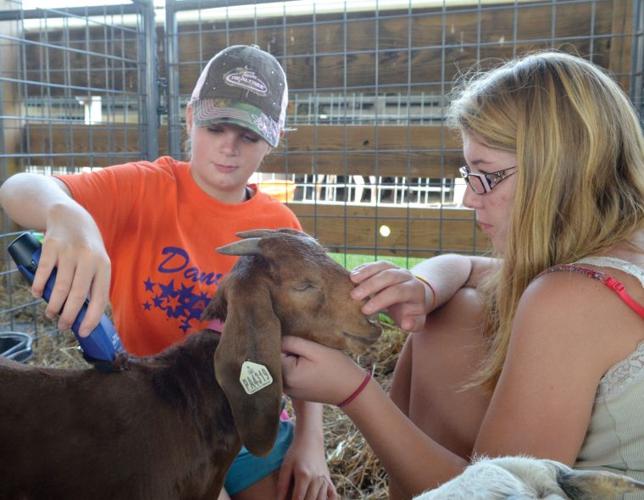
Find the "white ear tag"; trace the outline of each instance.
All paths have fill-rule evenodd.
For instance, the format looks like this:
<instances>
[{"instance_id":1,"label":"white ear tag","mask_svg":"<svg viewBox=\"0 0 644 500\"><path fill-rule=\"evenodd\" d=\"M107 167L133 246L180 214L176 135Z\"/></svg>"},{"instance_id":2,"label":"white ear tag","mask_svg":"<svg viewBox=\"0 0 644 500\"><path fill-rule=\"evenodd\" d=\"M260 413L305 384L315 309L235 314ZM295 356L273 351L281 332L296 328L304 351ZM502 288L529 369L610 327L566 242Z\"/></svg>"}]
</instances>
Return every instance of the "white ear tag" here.
<instances>
[{"instance_id":1,"label":"white ear tag","mask_svg":"<svg viewBox=\"0 0 644 500\"><path fill-rule=\"evenodd\" d=\"M272 384L273 383L273 379L268 369L263 365L248 361L246 361L242 364L240 376L240 381L246 393L250 395Z\"/></svg>"}]
</instances>

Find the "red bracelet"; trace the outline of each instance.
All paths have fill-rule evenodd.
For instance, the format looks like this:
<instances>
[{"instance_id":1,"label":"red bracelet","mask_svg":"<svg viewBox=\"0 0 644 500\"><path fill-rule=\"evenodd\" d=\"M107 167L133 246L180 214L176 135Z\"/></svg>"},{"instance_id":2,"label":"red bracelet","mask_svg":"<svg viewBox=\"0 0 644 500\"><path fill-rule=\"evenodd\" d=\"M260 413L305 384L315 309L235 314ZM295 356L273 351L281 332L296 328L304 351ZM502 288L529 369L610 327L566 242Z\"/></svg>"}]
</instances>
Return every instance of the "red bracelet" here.
<instances>
[{"instance_id":1,"label":"red bracelet","mask_svg":"<svg viewBox=\"0 0 644 500\"><path fill-rule=\"evenodd\" d=\"M367 373L363 380L354 392L344 400L336 405L340 408L344 407L350 403L356 398L357 398L367 385L372 376L371 372L367 372Z\"/></svg>"}]
</instances>

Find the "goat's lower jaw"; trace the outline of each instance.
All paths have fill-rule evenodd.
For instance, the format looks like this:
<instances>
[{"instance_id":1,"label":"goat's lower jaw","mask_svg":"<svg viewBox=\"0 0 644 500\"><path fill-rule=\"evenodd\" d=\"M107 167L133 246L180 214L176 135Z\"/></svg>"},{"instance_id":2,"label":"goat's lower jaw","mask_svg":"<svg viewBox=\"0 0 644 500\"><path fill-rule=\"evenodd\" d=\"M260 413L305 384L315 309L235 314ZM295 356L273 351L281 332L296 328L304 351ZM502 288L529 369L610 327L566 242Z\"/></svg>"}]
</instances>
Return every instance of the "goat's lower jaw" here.
<instances>
[{"instance_id":1,"label":"goat's lower jaw","mask_svg":"<svg viewBox=\"0 0 644 500\"><path fill-rule=\"evenodd\" d=\"M379 337L379 334L375 336L369 337L364 337L351 334L347 332L343 331L342 334L349 339L357 341L365 345L370 345L376 341Z\"/></svg>"}]
</instances>

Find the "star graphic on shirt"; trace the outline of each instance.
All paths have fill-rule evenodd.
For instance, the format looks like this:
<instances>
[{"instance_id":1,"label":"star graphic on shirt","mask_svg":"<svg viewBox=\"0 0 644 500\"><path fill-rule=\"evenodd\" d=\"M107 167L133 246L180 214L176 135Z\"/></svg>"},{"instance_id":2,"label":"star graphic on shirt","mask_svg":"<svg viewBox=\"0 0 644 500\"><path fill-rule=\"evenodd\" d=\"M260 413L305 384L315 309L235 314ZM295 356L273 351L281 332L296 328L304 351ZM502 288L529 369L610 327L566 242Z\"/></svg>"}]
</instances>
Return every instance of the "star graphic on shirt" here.
<instances>
[{"instance_id":1,"label":"star graphic on shirt","mask_svg":"<svg viewBox=\"0 0 644 500\"><path fill-rule=\"evenodd\" d=\"M200 307L201 307L202 311L207 305L210 301L210 296L204 292L203 292L199 294L198 298L195 302L195 306L199 306L199 303L201 303Z\"/></svg>"},{"instance_id":2,"label":"star graphic on shirt","mask_svg":"<svg viewBox=\"0 0 644 500\"><path fill-rule=\"evenodd\" d=\"M179 305L180 301L179 297L173 296L175 297L168 297L166 300L166 306L169 308L176 309Z\"/></svg>"},{"instance_id":3,"label":"star graphic on shirt","mask_svg":"<svg viewBox=\"0 0 644 500\"><path fill-rule=\"evenodd\" d=\"M148 298L142 305L145 311L160 312L168 320L177 321L178 328L186 334L194 326L194 322L199 321L211 298L209 294L202 290L201 286L193 278L192 283L183 279L187 277L175 274L171 280L169 275L167 282L149 277L143 281L144 289ZM218 283L224 275L218 272L214 277L214 281L210 281L208 284Z\"/></svg>"},{"instance_id":4,"label":"star graphic on shirt","mask_svg":"<svg viewBox=\"0 0 644 500\"><path fill-rule=\"evenodd\" d=\"M194 290L194 286L188 287L182 284L180 289L178 293L181 298L183 303L187 300L191 299L195 296L192 291Z\"/></svg>"},{"instance_id":5,"label":"star graphic on shirt","mask_svg":"<svg viewBox=\"0 0 644 500\"><path fill-rule=\"evenodd\" d=\"M154 306L160 309L164 309L164 300L165 300L162 296L158 295L153 298L153 302Z\"/></svg>"},{"instance_id":6,"label":"star graphic on shirt","mask_svg":"<svg viewBox=\"0 0 644 500\"><path fill-rule=\"evenodd\" d=\"M171 297L175 296L179 293L178 292L174 287L174 279L173 279L166 285L160 283L158 286L161 288L161 296L164 297Z\"/></svg>"}]
</instances>

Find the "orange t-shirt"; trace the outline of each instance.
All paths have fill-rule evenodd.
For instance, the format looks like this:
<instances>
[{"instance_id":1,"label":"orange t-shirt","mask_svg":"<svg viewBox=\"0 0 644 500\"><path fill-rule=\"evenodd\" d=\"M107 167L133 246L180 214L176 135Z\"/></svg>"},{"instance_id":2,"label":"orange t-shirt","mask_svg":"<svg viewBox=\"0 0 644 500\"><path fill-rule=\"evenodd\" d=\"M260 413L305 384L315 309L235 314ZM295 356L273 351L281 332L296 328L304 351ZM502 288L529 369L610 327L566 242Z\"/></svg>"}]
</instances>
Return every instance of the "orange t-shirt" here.
<instances>
[{"instance_id":1,"label":"orange t-shirt","mask_svg":"<svg viewBox=\"0 0 644 500\"><path fill-rule=\"evenodd\" d=\"M153 162L144 161L110 167L90 173L57 176L70 190L74 199L89 211L99 227L112 264L110 298L115 325L127 351L139 355L155 354L205 325L198 319L223 276L229 272L237 258L216 253L216 248L236 240L235 232L252 229L288 227L302 229L294 213L280 202L259 191L250 199L238 204L224 204L212 198L200 189L191 176L189 164L169 157L162 157Z\"/></svg>"}]
</instances>

